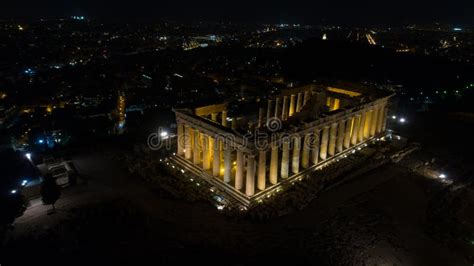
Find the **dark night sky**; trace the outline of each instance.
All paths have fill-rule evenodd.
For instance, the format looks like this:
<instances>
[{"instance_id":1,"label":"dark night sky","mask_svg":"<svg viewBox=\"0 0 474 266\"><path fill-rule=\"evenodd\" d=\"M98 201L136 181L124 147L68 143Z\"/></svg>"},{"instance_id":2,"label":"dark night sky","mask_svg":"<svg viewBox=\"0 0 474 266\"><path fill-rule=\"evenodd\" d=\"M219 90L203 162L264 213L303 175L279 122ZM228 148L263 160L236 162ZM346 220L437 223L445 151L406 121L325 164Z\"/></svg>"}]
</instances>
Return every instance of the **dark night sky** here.
<instances>
[{"instance_id":1,"label":"dark night sky","mask_svg":"<svg viewBox=\"0 0 474 266\"><path fill-rule=\"evenodd\" d=\"M76 15L84 15L90 17L112 19L142 19L146 20L163 18L185 20L230 20L256 22L285 22L318 23L323 20L333 23L348 23L353 24L376 23L424 23L439 22L456 24L462 26L470 26L474 24L474 0L459 0L443 1L443 4L430 0L377 0L365 0L361 1L347 0L317 1L304 0L257 1L243 0L239 1L229 0L166 0L162 1L140 0L102 0L22 0L3 3L0 12L0 18L42 18Z\"/></svg>"}]
</instances>

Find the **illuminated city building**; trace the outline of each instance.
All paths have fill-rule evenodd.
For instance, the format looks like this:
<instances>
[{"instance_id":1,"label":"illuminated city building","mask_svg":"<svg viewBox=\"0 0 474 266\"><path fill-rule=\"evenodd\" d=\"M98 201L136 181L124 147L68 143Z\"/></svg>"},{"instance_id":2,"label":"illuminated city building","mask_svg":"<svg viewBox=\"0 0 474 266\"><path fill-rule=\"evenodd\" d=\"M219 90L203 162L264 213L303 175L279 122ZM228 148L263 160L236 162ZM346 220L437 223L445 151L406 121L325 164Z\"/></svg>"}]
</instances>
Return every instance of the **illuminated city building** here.
<instances>
[{"instance_id":1,"label":"illuminated city building","mask_svg":"<svg viewBox=\"0 0 474 266\"><path fill-rule=\"evenodd\" d=\"M115 115L116 121L115 126L116 132L117 134L121 134L123 133L125 129L126 115L126 100L125 95L124 93L120 91L118 96L117 103L117 108L115 111Z\"/></svg>"},{"instance_id":2,"label":"illuminated city building","mask_svg":"<svg viewBox=\"0 0 474 266\"><path fill-rule=\"evenodd\" d=\"M235 108L235 103L229 102L187 109L175 109L177 124L177 151L173 159L185 169L210 183L236 202L245 206L249 206L270 195L283 189L285 185L297 180L309 172L318 168L337 158L341 158L368 142L383 135L385 131L388 102L392 94L385 91L352 85L348 86L322 86L312 85L284 90L280 94L264 100L260 99L255 100L255 108L250 110Z\"/></svg>"}]
</instances>

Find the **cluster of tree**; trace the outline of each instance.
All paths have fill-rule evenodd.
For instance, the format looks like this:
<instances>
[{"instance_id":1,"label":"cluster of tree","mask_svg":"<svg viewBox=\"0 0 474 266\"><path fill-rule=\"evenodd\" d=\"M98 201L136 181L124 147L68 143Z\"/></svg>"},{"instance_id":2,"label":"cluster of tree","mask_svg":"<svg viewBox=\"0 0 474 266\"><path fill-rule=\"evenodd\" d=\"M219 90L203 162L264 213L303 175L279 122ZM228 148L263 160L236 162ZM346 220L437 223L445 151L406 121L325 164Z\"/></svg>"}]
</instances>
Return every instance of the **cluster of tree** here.
<instances>
[{"instance_id":1,"label":"cluster of tree","mask_svg":"<svg viewBox=\"0 0 474 266\"><path fill-rule=\"evenodd\" d=\"M45 176L41 186L41 191L40 191L42 198L43 203L46 205L52 205L53 209L54 211L55 209L55 204L56 202L59 198L61 194L61 189L59 185L56 182L55 178L50 174Z\"/></svg>"}]
</instances>

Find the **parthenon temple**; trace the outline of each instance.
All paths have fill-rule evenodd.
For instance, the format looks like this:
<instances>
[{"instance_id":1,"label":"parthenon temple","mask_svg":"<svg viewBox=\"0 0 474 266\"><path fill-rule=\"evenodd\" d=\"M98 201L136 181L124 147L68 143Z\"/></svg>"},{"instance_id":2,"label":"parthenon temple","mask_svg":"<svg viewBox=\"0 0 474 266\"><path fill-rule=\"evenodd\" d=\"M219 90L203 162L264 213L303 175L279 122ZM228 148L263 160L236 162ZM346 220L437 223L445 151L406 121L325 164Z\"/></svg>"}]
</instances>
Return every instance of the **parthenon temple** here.
<instances>
[{"instance_id":1,"label":"parthenon temple","mask_svg":"<svg viewBox=\"0 0 474 266\"><path fill-rule=\"evenodd\" d=\"M306 172L314 169L328 161L347 153L368 141L384 134L389 100L392 95L388 92L360 86L332 86L311 84L306 86L282 90L280 94L265 98L257 98L250 100L238 99L231 101L194 108L174 109L177 123L177 149L175 160L185 168L221 190L238 202L247 206L269 193L280 190L283 184L293 181Z\"/></svg>"}]
</instances>

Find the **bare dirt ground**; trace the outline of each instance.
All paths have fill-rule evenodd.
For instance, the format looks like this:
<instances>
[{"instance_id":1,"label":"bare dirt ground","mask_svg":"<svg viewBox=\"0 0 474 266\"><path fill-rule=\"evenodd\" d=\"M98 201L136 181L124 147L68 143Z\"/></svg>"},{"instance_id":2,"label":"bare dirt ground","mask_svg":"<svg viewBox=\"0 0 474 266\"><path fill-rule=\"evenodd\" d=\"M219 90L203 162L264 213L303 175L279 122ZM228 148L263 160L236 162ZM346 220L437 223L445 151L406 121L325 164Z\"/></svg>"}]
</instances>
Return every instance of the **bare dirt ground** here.
<instances>
[{"instance_id":1,"label":"bare dirt ground","mask_svg":"<svg viewBox=\"0 0 474 266\"><path fill-rule=\"evenodd\" d=\"M129 175L108 153L98 152L78 155L73 158L79 173L89 179L88 185L66 189L57 204L58 212L48 216L49 206L37 205L28 209L23 217L18 219L1 256L3 265L14 265L21 261L80 264L103 261L130 264L150 259L157 263L183 263L189 261L204 261L209 264L244 265L290 262L294 265L471 265L465 255L439 241L427 229L427 207L431 198L443 188L435 181L418 176L396 165L385 166L324 193L303 210L280 218L261 222L233 219L220 214L211 204L186 202L155 193L137 178Z\"/></svg>"}]
</instances>

